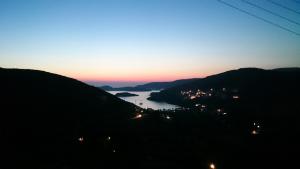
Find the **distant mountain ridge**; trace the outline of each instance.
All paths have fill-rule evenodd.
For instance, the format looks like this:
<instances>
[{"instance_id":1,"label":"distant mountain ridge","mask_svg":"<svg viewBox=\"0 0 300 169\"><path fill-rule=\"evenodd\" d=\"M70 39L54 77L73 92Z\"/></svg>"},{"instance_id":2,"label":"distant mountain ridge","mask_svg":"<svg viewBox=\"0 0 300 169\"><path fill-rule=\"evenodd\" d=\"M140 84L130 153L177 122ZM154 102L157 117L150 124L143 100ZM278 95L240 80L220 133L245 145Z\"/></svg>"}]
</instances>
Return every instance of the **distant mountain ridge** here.
<instances>
[{"instance_id":1,"label":"distant mountain ridge","mask_svg":"<svg viewBox=\"0 0 300 169\"><path fill-rule=\"evenodd\" d=\"M102 86L98 88L100 88L107 91L143 91L160 90L170 88L176 86L177 86L191 82L200 79L198 78L193 78L191 79L184 79L168 82L155 82L147 83L142 85L138 85L133 87L122 87L114 88L110 86Z\"/></svg>"}]
</instances>

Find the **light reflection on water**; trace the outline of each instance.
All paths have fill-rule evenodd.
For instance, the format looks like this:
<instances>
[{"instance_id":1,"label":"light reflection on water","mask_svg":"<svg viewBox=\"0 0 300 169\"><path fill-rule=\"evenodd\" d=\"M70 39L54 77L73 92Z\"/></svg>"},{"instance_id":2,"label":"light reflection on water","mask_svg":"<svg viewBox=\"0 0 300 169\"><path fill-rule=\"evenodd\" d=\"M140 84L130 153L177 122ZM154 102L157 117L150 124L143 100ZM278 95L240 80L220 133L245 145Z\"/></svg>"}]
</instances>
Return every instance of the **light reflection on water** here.
<instances>
[{"instance_id":1,"label":"light reflection on water","mask_svg":"<svg viewBox=\"0 0 300 169\"><path fill-rule=\"evenodd\" d=\"M153 92L157 92L159 91L154 91L136 92L131 92L131 91L128 93L136 94L139 96L127 97L119 97L122 99L128 102L130 102L139 106L143 108L151 108L155 110L162 109L172 109L179 108L179 106L174 105L162 102L158 102L147 100L148 97L150 97L150 93ZM114 95L117 93L128 92L126 91L107 91L110 93Z\"/></svg>"}]
</instances>

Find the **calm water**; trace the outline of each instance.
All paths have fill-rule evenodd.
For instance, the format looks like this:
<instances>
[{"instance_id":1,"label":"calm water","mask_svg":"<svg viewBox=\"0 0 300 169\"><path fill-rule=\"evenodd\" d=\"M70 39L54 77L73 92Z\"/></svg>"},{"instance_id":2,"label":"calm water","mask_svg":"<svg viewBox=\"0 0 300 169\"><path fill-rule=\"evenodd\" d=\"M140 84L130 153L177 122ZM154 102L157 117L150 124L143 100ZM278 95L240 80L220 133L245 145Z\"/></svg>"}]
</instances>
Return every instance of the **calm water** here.
<instances>
[{"instance_id":1,"label":"calm water","mask_svg":"<svg viewBox=\"0 0 300 169\"><path fill-rule=\"evenodd\" d=\"M140 96L126 97L119 97L122 99L128 102L134 103L135 104L143 108L151 108L155 110L162 109L170 109L179 108L179 106L174 105L162 102L158 102L147 100L148 97L150 97L150 93L153 92L158 92L156 91L148 91L144 92L128 92L131 93L136 94ZM125 92L127 91L110 91L108 92L115 95L117 93Z\"/></svg>"}]
</instances>

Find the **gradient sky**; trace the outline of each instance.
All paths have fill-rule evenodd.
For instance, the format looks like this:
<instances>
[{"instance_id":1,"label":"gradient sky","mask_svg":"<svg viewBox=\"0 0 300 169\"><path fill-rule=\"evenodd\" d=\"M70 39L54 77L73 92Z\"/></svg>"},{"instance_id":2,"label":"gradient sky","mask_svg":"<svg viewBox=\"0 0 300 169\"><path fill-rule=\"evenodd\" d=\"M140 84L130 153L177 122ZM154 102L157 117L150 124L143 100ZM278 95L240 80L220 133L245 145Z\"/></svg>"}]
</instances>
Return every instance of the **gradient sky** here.
<instances>
[{"instance_id":1,"label":"gradient sky","mask_svg":"<svg viewBox=\"0 0 300 169\"><path fill-rule=\"evenodd\" d=\"M184 78L201 77L240 67L257 67L270 69L280 67L300 67L300 36L289 32L227 6L215 0L25 0L0 0L0 67L11 68L22 68L39 69L64 75L95 84L99 81L121 81L130 83L152 81L166 81ZM300 3L294 0L276 1L287 7L299 12L297 13L264 0L249 0L252 2L296 22L300 22ZM278 17L238 0L223 0L225 1L282 26L300 33L300 26Z\"/></svg>"}]
</instances>

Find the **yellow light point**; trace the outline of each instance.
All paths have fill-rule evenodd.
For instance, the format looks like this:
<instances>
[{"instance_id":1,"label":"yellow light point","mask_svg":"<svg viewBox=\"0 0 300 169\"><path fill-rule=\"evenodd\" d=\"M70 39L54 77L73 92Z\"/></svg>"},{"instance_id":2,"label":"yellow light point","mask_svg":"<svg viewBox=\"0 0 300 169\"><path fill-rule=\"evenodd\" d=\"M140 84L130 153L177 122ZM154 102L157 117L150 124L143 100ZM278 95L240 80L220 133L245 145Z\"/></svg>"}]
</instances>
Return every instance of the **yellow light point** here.
<instances>
[{"instance_id":1,"label":"yellow light point","mask_svg":"<svg viewBox=\"0 0 300 169\"><path fill-rule=\"evenodd\" d=\"M252 133L254 135L258 134L256 130L253 130Z\"/></svg>"},{"instance_id":2,"label":"yellow light point","mask_svg":"<svg viewBox=\"0 0 300 169\"><path fill-rule=\"evenodd\" d=\"M137 119L142 118L142 114L138 114L132 119Z\"/></svg>"},{"instance_id":3,"label":"yellow light point","mask_svg":"<svg viewBox=\"0 0 300 169\"><path fill-rule=\"evenodd\" d=\"M233 96L233 99L239 99L239 96Z\"/></svg>"},{"instance_id":4,"label":"yellow light point","mask_svg":"<svg viewBox=\"0 0 300 169\"><path fill-rule=\"evenodd\" d=\"M107 140L111 140L111 137L109 136L108 135Z\"/></svg>"},{"instance_id":5,"label":"yellow light point","mask_svg":"<svg viewBox=\"0 0 300 169\"><path fill-rule=\"evenodd\" d=\"M79 137L78 140L79 142L83 142L84 140L84 138L83 137Z\"/></svg>"},{"instance_id":6,"label":"yellow light point","mask_svg":"<svg viewBox=\"0 0 300 169\"><path fill-rule=\"evenodd\" d=\"M216 168L214 164L212 164L214 163L210 164L209 168L210 166L210 169L215 169Z\"/></svg>"}]
</instances>

